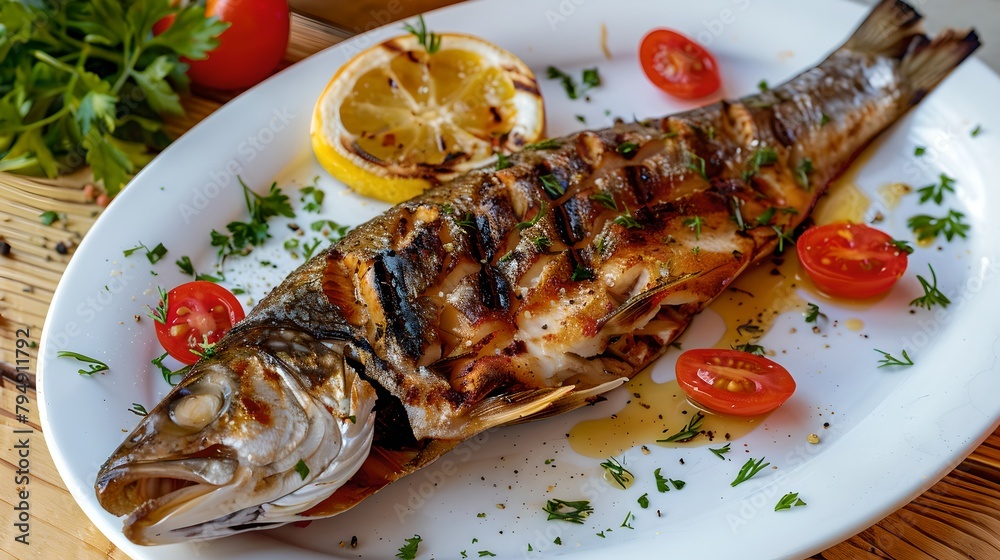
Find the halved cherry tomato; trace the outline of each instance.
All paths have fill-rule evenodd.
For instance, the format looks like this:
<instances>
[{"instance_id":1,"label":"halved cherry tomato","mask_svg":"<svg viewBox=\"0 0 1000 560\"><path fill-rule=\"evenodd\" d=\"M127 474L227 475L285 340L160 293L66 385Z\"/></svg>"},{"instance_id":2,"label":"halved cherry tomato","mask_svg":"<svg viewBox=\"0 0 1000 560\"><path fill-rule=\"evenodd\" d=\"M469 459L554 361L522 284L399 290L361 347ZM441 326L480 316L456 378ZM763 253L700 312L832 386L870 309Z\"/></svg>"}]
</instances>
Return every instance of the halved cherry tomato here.
<instances>
[{"instance_id":1,"label":"halved cherry tomato","mask_svg":"<svg viewBox=\"0 0 1000 560\"><path fill-rule=\"evenodd\" d=\"M881 231L863 224L853 224L841 222L810 228L801 235L796 243L797 251L802 267L820 290L832 296L861 299L871 297L888 291L905 272L908 262L907 253L892 243L893 238Z\"/></svg>"},{"instance_id":2,"label":"halved cherry tomato","mask_svg":"<svg viewBox=\"0 0 1000 560\"><path fill-rule=\"evenodd\" d=\"M232 326L245 317L244 309L234 295L225 288L211 282L195 281L179 285L167 293L165 324L154 320L157 338L169 355L185 364L194 364L200 358L194 351L201 352L204 344L212 344L218 341Z\"/></svg>"},{"instance_id":3,"label":"halved cherry tomato","mask_svg":"<svg viewBox=\"0 0 1000 560\"><path fill-rule=\"evenodd\" d=\"M696 42L674 31L663 29L656 29L647 34L642 40L639 50L639 56L644 72L653 83L666 93L685 99L694 99L709 95L720 87L721 81L717 63L711 54Z\"/></svg>"},{"instance_id":4,"label":"halved cherry tomato","mask_svg":"<svg viewBox=\"0 0 1000 560\"><path fill-rule=\"evenodd\" d=\"M785 368L769 359L738 350L716 349L696 349L683 352L675 365L676 381L688 397L697 403L713 411L738 416L754 416L772 411L786 401L794 392L796 385L793 378Z\"/></svg>"}]
</instances>

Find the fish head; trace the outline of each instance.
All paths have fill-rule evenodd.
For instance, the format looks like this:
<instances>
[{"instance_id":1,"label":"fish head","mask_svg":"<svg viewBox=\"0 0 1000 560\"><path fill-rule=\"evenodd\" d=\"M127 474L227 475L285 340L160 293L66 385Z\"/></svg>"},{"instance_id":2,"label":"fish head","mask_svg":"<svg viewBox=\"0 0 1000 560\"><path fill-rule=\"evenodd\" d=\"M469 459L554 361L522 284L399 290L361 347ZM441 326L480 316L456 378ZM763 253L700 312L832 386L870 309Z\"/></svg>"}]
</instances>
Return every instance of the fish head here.
<instances>
[{"instance_id":1,"label":"fish head","mask_svg":"<svg viewBox=\"0 0 1000 560\"><path fill-rule=\"evenodd\" d=\"M360 363L352 359L350 347L344 343L325 342L295 329L264 327L247 329L224 338L212 356L199 361L176 387L147 415L100 469L94 486L101 506L114 515L124 515L124 534L135 543L146 545L215 538L255 529L269 528L297 520L296 515L329 496L354 475L368 455L374 432L375 389L359 375Z\"/></svg>"}]
</instances>

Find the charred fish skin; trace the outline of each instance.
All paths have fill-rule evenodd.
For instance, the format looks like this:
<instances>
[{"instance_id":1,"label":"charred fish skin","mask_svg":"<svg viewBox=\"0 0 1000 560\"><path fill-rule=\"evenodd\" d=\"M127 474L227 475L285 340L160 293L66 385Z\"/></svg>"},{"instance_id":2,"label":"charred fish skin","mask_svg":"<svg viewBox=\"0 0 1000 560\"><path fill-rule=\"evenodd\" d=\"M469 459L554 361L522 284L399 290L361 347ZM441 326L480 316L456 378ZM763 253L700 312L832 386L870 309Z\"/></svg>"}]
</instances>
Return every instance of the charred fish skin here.
<instances>
[{"instance_id":1,"label":"charred fish skin","mask_svg":"<svg viewBox=\"0 0 1000 560\"><path fill-rule=\"evenodd\" d=\"M901 117L979 45L975 33L944 32L930 40L919 31L919 14L901 0L884 0L848 41L815 67L773 90L664 118L581 132L512 156L510 168L476 170L379 215L295 271L222 340L214 357L202 361L141 423L98 473L96 491L102 507L125 518L125 535L142 545L211 538L344 512L388 484L428 464L464 440L490 427L547 417L587 404L628 379L658 356L740 273L770 253L803 222L825 188L877 134Z\"/></svg>"}]
</instances>

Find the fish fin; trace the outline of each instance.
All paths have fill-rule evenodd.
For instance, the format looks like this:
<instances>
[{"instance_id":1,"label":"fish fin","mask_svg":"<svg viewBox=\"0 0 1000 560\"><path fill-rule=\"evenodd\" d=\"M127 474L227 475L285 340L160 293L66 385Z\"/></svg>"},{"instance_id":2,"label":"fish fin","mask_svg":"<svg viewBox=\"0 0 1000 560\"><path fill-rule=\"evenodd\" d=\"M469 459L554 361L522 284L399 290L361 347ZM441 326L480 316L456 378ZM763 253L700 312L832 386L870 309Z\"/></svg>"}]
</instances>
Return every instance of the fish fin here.
<instances>
[{"instance_id":1,"label":"fish fin","mask_svg":"<svg viewBox=\"0 0 1000 560\"><path fill-rule=\"evenodd\" d=\"M724 265L720 264L708 269L685 274L664 280L655 286L628 299L619 307L600 320L598 324L599 329L605 332L616 333L631 332L638 321L655 311L669 292L690 281L712 272Z\"/></svg>"},{"instance_id":2,"label":"fish fin","mask_svg":"<svg viewBox=\"0 0 1000 560\"><path fill-rule=\"evenodd\" d=\"M520 418L510 423L521 423L555 416L596 402L598 396L622 385L627 381L628 377L619 377L607 382L585 389L569 393L555 402L550 406L532 415Z\"/></svg>"},{"instance_id":3,"label":"fish fin","mask_svg":"<svg viewBox=\"0 0 1000 560\"><path fill-rule=\"evenodd\" d=\"M485 399L474 407L469 414L471 421L468 429L473 434L494 427L506 424L514 423L520 420L537 414L552 406L555 402L572 393L574 386L570 385L556 388L535 389L489 397Z\"/></svg>"},{"instance_id":4,"label":"fish fin","mask_svg":"<svg viewBox=\"0 0 1000 560\"><path fill-rule=\"evenodd\" d=\"M905 76L914 93L909 103L916 104L966 58L981 45L975 30L958 31L947 28L931 40L923 36L911 43L900 64L900 72Z\"/></svg>"},{"instance_id":5,"label":"fish fin","mask_svg":"<svg viewBox=\"0 0 1000 560\"><path fill-rule=\"evenodd\" d=\"M920 24L922 17L913 7L901 0L882 0L869 14L843 46L842 48L875 55L900 57L905 53L914 37L923 36L923 30Z\"/></svg>"},{"instance_id":6,"label":"fish fin","mask_svg":"<svg viewBox=\"0 0 1000 560\"><path fill-rule=\"evenodd\" d=\"M920 21L922 17L914 8L902 0L884 0L875 7L842 48L871 55L889 56L901 59L900 70L914 91L912 103L916 103L944 78L961 62L981 45L975 30L958 31L949 29L942 32L932 40L924 34Z\"/></svg>"}]
</instances>

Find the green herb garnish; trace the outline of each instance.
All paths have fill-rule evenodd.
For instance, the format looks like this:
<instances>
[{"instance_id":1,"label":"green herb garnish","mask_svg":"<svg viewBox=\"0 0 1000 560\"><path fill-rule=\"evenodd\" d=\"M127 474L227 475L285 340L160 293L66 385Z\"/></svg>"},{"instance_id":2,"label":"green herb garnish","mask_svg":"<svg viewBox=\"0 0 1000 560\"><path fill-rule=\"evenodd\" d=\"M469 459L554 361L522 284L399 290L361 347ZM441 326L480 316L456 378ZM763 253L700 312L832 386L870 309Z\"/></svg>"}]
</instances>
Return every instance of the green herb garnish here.
<instances>
[{"instance_id":1,"label":"green herb garnish","mask_svg":"<svg viewBox=\"0 0 1000 560\"><path fill-rule=\"evenodd\" d=\"M148 412L143 405L136 403L132 403L132 408L129 409L129 411L139 416L147 416Z\"/></svg>"},{"instance_id":2,"label":"green herb garnish","mask_svg":"<svg viewBox=\"0 0 1000 560\"><path fill-rule=\"evenodd\" d=\"M706 164L704 159L697 155L692 153L693 154L689 154L689 161L687 165L688 168L698 173L703 179L707 180Z\"/></svg>"},{"instance_id":3,"label":"green herb garnish","mask_svg":"<svg viewBox=\"0 0 1000 560\"><path fill-rule=\"evenodd\" d=\"M552 243L550 239L546 235L542 235L533 239L532 241L537 251L542 252L546 251L550 247Z\"/></svg>"},{"instance_id":4,"label":"green herb garnish","mask_svg":"<svg viewBox=\"0 0 1000 560\"><path fill-rule=\"evenodd\" d=\"M701 227L704 222L702 218L698 215L691 217L687 218L681 223L685 226L691 229L695 234L696 240L700 240L701 231Z\"/></svg>"},{"instance_id":5,"label":"green herb garnish","mask_svg":"<svg viewBox=\"0 0 1000 560\"><path fill-rule=\"evenodd\" d=\"M806 157L801 160L795 171L797 180L801 186L807 190L811 190L811 185L809 177L812 174L814 170L812 162L810 158Z\"/></svg>"},{"instance_id":6,"label":"green herb garnish","mask_svg":"<svg viewBox=\"0 0 1000 560\"><path fill-rule=\"evenodd\" d=\"M745 463L734 480L731 484L732 488L752 478L771 463L765 462L763 457L758 460L750 459Z\"/></svg>"},{"instance_id":7,"label":"green herb garnish","mask_svg":"<svg viewBox=\"0 0 1000 560\"><path fill-rule=\"evenodd\" d=\"M516 230L521 230L532 227L537 224L540 219L545 215L548 209L547 205L543 200L540 205L539 209L535 216L529 221L522 221L515 225Z\"/></svg>"},{"instance_id":8,"label":"green herb garnish","mask_svg":"<svg viewBox=\"0 0 1000 560\"><path fill-rule=\"evenodd\" d=\"M955 210L949 210L947 216L936 218L929 215L919 215L909 218L907 222L908 227L912 229L917 236L918 241L934 238L942 233L949 242L956 236L966 238L970 225L963 223L964 214Z\"/></svg>"},{"instance_id":9,"label":"green herb garnish","mask_svg":"<svg viewBox=\"0 0 1000 560\"><path fill-rule=\"evenodd\" d=\"M574 270L571 275L571 280L574 281L592 280L595 276L593 272L581 264L577 264Z\"/></svg>"},{"instance_id":10,"label":"green herb garnish","mask_svg":"<svg viewBox=\"0 0 1000 560\"><path fill-rule=\"evenodd\" d=\"M831 118L826 114L822 112L820 122L820 126L823 126L831 122Z\"/></svg>"},{"instance_id":11,"label":"green herb garnish","mask_svg":"<svg viewBox=\"0 0 1000 560\"><path fill-rule=\"evenodd\" d=\"M700 433L700 429L705 417L701 412L696 412L692 418L688 422L680 431L664 439L655 440L658 442L676 442L680 443L689 441L695 437Z\"/></svg>"},{"instance_id":12,"label":"green herb garnish","mask_svg":"<svg viewBox=\"0 0 1000 560\"><path fill-rule=\"evenodd\" d=\"M168 306L168 294L162 287L158 286L157 288L159 295L159 299L157 307L152 309L148 315L150 317L155 321L165 325Z\"/></svg>"},{"instance_id":13,"label":"green herb garnish","mask_svg":"<svg viewBox=\"0 0 1000 560\"><path fill-rule=\"evenodd\" d=\"M304 460L300 459L294 467L295 472L300 475L301 479L305 480L308 475L310 471Z\"/></svg>"},{"instance_id":14,"label":"green herb garnish","mask_svg":"<svg viewBox=\"0 0 1000 560\"><path fill-rule=\"evenodd\" d=\"M725 460L724 455L730 451L730 443L726 443L723 447L719 448L709 448L710 451L720 459Z\"/></svg>"},{"instance_id":15,"label":"green herb garnish","mask_svg":"<svg viewBox=\"0 0 1000 560\"><path fill-rule=\"evenodd\" d=\"M923 156L926 152L926 148L921 146L916 146L914 149L914 155L918 157Z\"/></svg>"},{"instance_id":16,"label":"green herb garnish","mask_svg":"<svg viewBox=\"0 0 1000 560\"><path fill-rule=\"evenodd\" d=\"M110 369L108 365L101 361L75 352L67 351L57 351L57 357L64 357L73 358L89 365L88 369L78 369L79 374L91 376L95 373L107 371Z\"/></svg>"},{"instance_id":17,"label":"green herb garnish","mask_svg":"<svg viewBox=\"0 0 1000 560\"><path fill-rule=\"evenodd\" d=\"M662 493L667 492L671 489L668 484L668 478L661 476L661 468L654 469L654 478L658 492Z\"/></svg>"},{"instance_id":18,"label":"green herb garnish","mask_svg":"<svg viewBox=\"0 0 1000 560\"><path fill-rule=\"evenodd\" d=\"M785 232L782 228L777 225L773 225L772 228L778 236L778 243L777 252L782 253L785 248L785 243L794 244L794 240L789 233Z\"/></svg>"},{"instance_id":19,"label":"green herb garnish","mask_svg":"<svg viewBox=\"0 0 1000 560\"><path fill-rule=\"evenodd\" d=\"M547 520L559 520L579 524L583 524L583 520L590 515L594 511L588 500L572 501L568 501L557 499L547 500L546 506L542 509L548 514Z\"/></svg>"},{"instance_id":20,"label":"green herb garnish","mask_svg":"<svg viewBox=\"0 0 1000 560\"><path fill-rule=\"evenodd\" d=\"M546 174L539 177L542 183L543 190L552 198L557 198L561 196L565 193L565 189L556 179L552 174Z\"/></svg>"},{"instance_id":21,"label":"green herb garnish","mask_svg":"<svg viewBox=\"0 0 1000 560\"><path fill-rule=\"evenodd\" d=\"M982 130L981 125L977 124L972 130L969 135L974 138L978 136L981 132Z\"/></svg>"},{"instance_id":22,"label":"green herb garnish","mask_svg":"<svg viewBox=\"0 0 1000 560\"><path fill-rule=\"evenodd\" d=\"M311 243L303 243L302 246L303 252L303 256L305 260L310 260L314 255L319 246L322 242L322 240L318 238L314 238Z\"/></svg>"},{"instance_id":23,"label":"green herb garnish","mask_svg":"<svg viewBox=\"0 0 1000 560\"><path fill-rule=\"evenodd\" d=\"M562 144L562 140L555 138L551 138L539 142L527 144L522 148L525 150L533 150L531 151L558 149Z\"/></svg>"},{"instance_id":24,"label":"green herb garnish","mask_svg":"<svg viewBox=\"0 0 1000 560\"><path fill-rule=\"evenodd\" d=\"M773 165L778 162L778 155L774 148L764 146L755 150L751 156L743 173L743 180L747 181L756 174L758 173L761 167Z\"/></svg>"},{"instance_id":25,"label":"green herb garnish","mask_svg":"<svg viewBox=\"0 0 1000 560\"><path fill-rule=\"evenodd\" d=\"M939 175L940 182L917 189L920 196L918 202L923 203L932 200L938 205L942 204L946 192L955 193L954 187L955 179L950 177L943 173Z\"/></svg>"},{"instance_id":26,"label":"green herb garnish","mask_svg":"<svg viewBox=\"0 0 1000 560\"><path fill-rule=\"evenodd\" d=\"M914 252L913 248L907 241L903 240L892 239L889 243L896 247L900 251L907 254L910 254Z\"/></svg>"},{"instance_id":27,"label":"green herb garnish","mask_svg":"<svg viewBox=\"0 0 1000 560\"><path fill-rule=\"evenodd\" d=\"M231 221L226 227L230 235L224 235L214 230L211 234L211 245L219 248L219 257L223 259L228 256L245 250L252 246L260 246L271 237L267 221L272 217L281 215L292 219L295 215L288 198L277 186L276 181L271 184L268 194L261 196L254 192L243 182L242 178L238 176L238 180L243 189L244 197L250 218L249 222Z\"/></svg>"},{"instance_id":28,"label":"green herb garnish","mask_svg":"<svg viewBox=\"0 0 1000 560\"><path fill-rule=\"evenodd\" d=\"M190 3L181 8L166 0L147 0L140 2L4 2L2 19L3 105L3 147L0 167L5 171L56 176L89 164L96 182L102 182L108 196L115 196L133 173L148 162L152 154L170 143L164 124L164 115L184 115L177 91L188 89L182 58L201 59L218 44L217 36L230 25L215 17L205 18L203 4ZM152 24L169 16L174 23L160 34L151 33Z\"/></svg>"},{"instance_id":29,"label":"green herb garnish","mask_svg":"<svg viewBox=\"0 0 1000 560\"><path fill-rule=\"evenodd\" d=\"M921 276L917 274L917 278L926 294L913 300L908 305L919 307L923 307L929 310L936 304L940 304L944 309L952 302L937 288L937 283L936 274L932 266L928 264L933 281L929 282Z\"/></svg>"},{"instance_id":30,"label":"green herb garnish","mask_svg":"<svg viewBox=\"0 0 1000 560\"><path fill-rule=\"evenodd\" d=\"M405 539L406 544L398 549L398 553L394 556L403 560L415 560L418 549L418 546L422 539L419 535L415 534L412 538Z\"/></svg>"},{"instance_id":31,"label":"green herb garnish","mask_svg":"<svg viewBox=\"0 0 1000 560\"><path fill-rule=\"evenodd\" d=\"M140 250L145 250L145 255L151 264L155 264L165 256L167 252L167 250L162 243L158 243L153 249L150 249L140 242L138 246L124 250L123 253L125 257L129 257L136 252Z\"/></svg>"},{"instance_id":32,"label":"green herb garnish","mask_svg":"<svg viewBox=\"0 0 1000 560\"><path fill-rule=\"evenodd\" d=\"M639 149L639 145L631 142L623 142L616 147L616 151L627 158L631 158Z\"/></svg>"},{"instance_id":33,"label":"green herb garnish","mask_svg":"<svg viewBox=\"0 0 1000 560\"><path fill-rule=\"evenodd\" d=\"M761 356L765 356L765 348L760 345L749 343L743 343L732 347L733 349L749 353L754 355Z\"/></svg>"},{"instance_id":34,"label":"green herb garnish","mask_svg":"<svg viewBox=\"0 0 1000 560\"><path fill-rule=\"evenodd\" d=\"M807 309L805 313L805 322L810 323L817 323L820 317L824 318L828 317L823 313L821 312L819 306L813 303L807 303Z\"/></svg>"},{"instance_id":35,"label":"green herb garnish","mask_svg":"<svg viewBox=\"0 0 1000 560\"><path fill-rule=\"evenodd\" d=\"M186 374L190 367L184 367L178 370L174 371L171 370L163 364L163 360L169 355L165 352L158 357L151 360L151 364L157 367L166 382L172 386L176 384L171 380L174 376Z\"/></svg>"},{"instance_id":36,"label":"green herb garnish","mask_svg":"<svg viewBox=\"0 0 1000 560\"><path fill-rule=\"evenodd\" d=\"M914 363L911 358L907 355L906 350L902 350L902 360L894 357L888 353L877 349L873 349L884 357L879 360L879 368L891 366L912 366Z\"/></svg>"},{"instance_id":37,"label":"green herb garnish","mask_svg":"<svg viewBox=\"0 0 1000 560\"><path fill-rule=\"evenodd\" d=\"M598 202L608 209L617 211L618 208L613 196L610 192L602 190L588 196L589 199Z\"/></svg>"},{"instance_id":38,"label":"green herb garnish","mask_svg":"<svg viewBox=\"0 0 1000 560\"><path fill-rule=\"evenodd\" d=\"M600 464L616 483L624 489L627 488L627 484L634 480L634 477L616 458L612 457Z\"/></svg>"},{"instance_id":39,"label":"green herb garnish","mask_svg":"<svg viewBox=\"0 0 1000 560\"><path fill-rule=\"evenodd\" d=\"M800 499L798 493L789 492L782 497L775 506L774 511L777 511L789 509L793 507L799 507L804 506L807 504Z\"/></svg>"},{"instance_id":40,"label":"green herb garnish","mask_svg":"<svg viewBox=\"0 0 1000 560\"><path fill-rule=\"evenodd\" d=\"M637 503L641 508L646 509L650 506L649 505L648 493L645 493L637 499Z\"/></svg>"},{"instance_id":41,"label":"green herb garnish","mask_svg":"<svg viewBox=\"0 0 1000 560\"><path fill-rule=\"evenodd\" d=\"M300 201L304 203L303 209L307 212L318 213L321 211L323 202L325 198L325 192L317 187L309 185L300 189Z\"/></svg>"},{"instance_id":42,"label":"green herb garnish","mask_svg":"<svg viewBox=\"0 0 1000 560\"><path fill-rule=\"evenodd\" d=\"M622 528L635 529L630 525L630 521L634 520L635 516L630 512L628 512L625 518L619 527Z\"/></svg>"},{"instance_id":43,"label":"green herb garnish","mask_svg":"<svg viewBox=\"0 0 1000 560\"><path fill-rule=\"evenodd\" d=\"M627 206L625 206L625 211L613 219L614 223L622 226L628 229L642 229L643 226L634 218Z\"/></svg>"},{"instance_id":44,"label":"green herb garnish","mask_svg":"<svg viewBox=\"0 0 1000 560\"><path fill-rule=\"evenodd\" d=\"M428 31L422 14L418 16L417 26L415 27L409 23L404 24L403 29L416 36L418 43L424 47L428 54L435 54L441 48L442 37L435 33Z\"/></svg>"},{"instance_id":45,"label":"green herb garnish","mask_svg":"<svg viewBox=\"0 0 1000 560\"><path fill-rule=\"evenodd\" d=\"M501 153L497 153L497 160L495 170L498 171L512 167L512 163L510 159L507 155Z\"/></svg>"}]
</instances>

